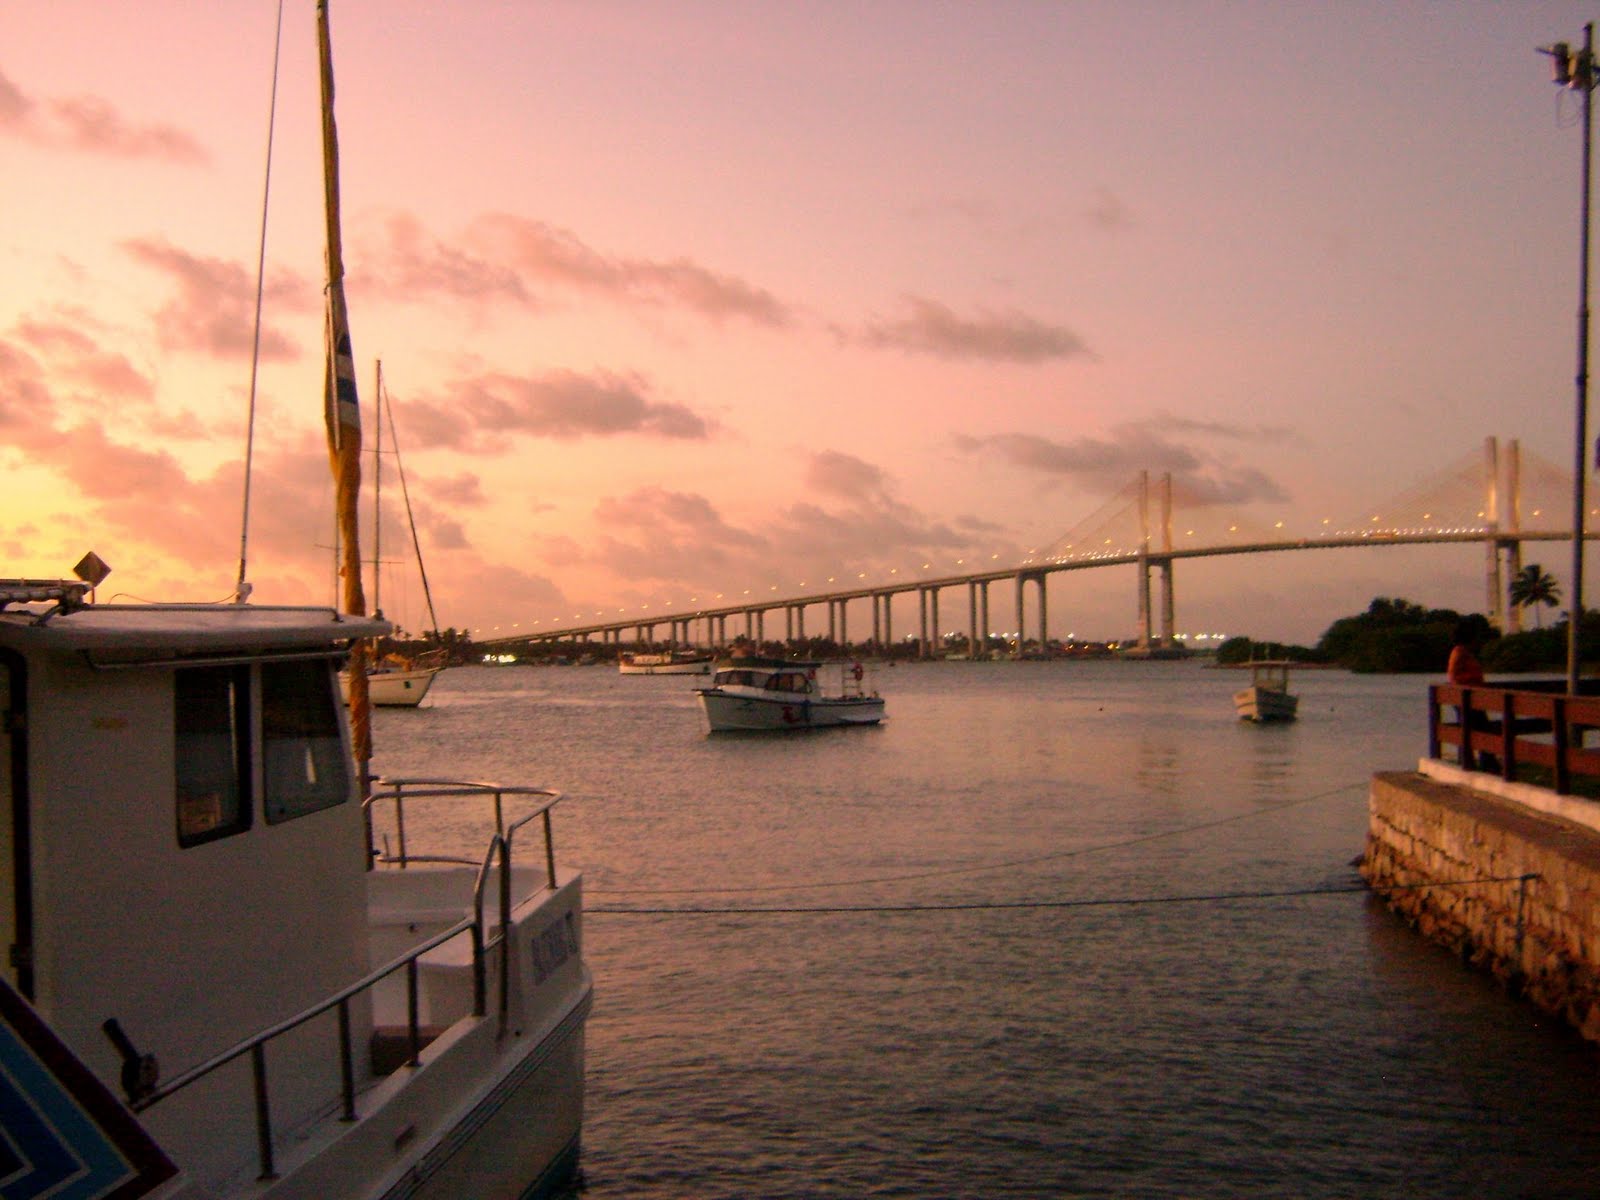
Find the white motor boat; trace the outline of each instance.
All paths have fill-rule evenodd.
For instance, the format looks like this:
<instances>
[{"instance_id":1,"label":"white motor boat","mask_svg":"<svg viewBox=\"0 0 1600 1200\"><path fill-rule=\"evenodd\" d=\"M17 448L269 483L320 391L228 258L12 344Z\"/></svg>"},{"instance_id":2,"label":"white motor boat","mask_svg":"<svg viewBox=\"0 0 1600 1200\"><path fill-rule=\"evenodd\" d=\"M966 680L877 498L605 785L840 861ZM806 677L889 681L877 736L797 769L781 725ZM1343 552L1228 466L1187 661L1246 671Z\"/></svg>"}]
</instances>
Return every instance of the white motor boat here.
<instances>
[{"instance_id":1,"label":"white motor boat","mask_svg":"<svg viewBox=\"0 0 1600 1200\"><path fill-rule=\"evenodd\" d=\"M1298 697L1288 691L1288 677L1291 664L1288 660L1260 660L1249 664L1252 671L1251 685L1234 693L1234 703L1239 719L1255 722L1286 721L1293 720L1297 717Z\"/></svg>"},{"instance_id":2,"label":"white motor boat","mask_svg":"<svg viewBox=\"0 0 1600 1200\"><path fill-rule=\"evenodd\" d=\"M621 674L638 674L705 675L710 673L715 660L713 654L678 651L662 653L641 653L623 654L619 659L619 670Z\"/></svg>"},{"instance_id":3,"label":"white motor boat","mask_svg":"<svg viewBox=\"0 0 1600 1200\"><path fill-rule=\"evenodd\" d=\"M528 1197L569 1185L576 1171L582 1116L584 1028L593 986L581 954L581 878L556 866L548 844L555 791L476 784L383 782L365 805L335 671L353 641L386 633L385 622L318 609L246 605L85 604L86 583L10 581L0 588L0 941L12 950L1 971L0 1078L14 1081L0 1110L0 1138L12 1166L130 1172L127 1191L73 1191L71 1195L278 1200ZM419 861L415 840L418 807L438 796L481 797L486 851L471 861ZM376 820L399 839L384 856L373 852L367 828ZM116 1135L146 1147L108 1159L95 1141Z\"/></svg>"},{"instance_id":4,"label":"white motor boat","mask_svg":"<svg viewBox=\"0 0 1600 1200\"><path fill-rule=\"evenodd\" d=\"M835 726L877 724L885 718L885 703L875 690L869 691L862 664L806 662L751 656L737 657L718 664L710 687L696 689L712 732L787 730Z\"/></svg>"}]
</instances>

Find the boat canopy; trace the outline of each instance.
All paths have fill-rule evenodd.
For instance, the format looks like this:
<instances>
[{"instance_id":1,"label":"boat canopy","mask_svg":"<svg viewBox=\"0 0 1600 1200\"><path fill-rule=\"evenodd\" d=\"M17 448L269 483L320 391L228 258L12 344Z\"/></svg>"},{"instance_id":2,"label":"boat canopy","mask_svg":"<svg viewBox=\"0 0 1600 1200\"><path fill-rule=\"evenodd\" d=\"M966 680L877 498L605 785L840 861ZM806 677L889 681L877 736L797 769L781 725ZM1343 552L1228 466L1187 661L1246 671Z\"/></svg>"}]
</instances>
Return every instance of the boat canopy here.
<instances>
[{"instance_id":1,"label":"boat canopy","mask_svg":"<svg viewBox=\"0 0 1600 1200\"><path fill-rule=\"evenodd\" d=\"M46 610L16 609L0 612L0 645L29 646L42 650L108 655L127 663L151 662L165 657L204 658L220 653L261 654L334 649L352 640L380 636L390 631L389 623L379 619L341 614L330 608L241 605L67 605ZM0 607L18 598L0 583Z\"/></svg>"}]
</instances>

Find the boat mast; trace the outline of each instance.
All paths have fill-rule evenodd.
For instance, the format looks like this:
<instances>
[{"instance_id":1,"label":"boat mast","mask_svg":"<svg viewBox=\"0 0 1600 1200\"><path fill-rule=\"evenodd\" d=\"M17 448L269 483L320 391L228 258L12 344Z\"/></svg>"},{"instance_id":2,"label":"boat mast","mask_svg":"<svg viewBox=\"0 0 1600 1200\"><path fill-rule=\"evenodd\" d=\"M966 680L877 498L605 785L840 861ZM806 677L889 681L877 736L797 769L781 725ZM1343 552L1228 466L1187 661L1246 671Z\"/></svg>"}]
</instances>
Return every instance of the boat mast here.
<instances>
[{"instance_id":1,"label":"boat mast","mask_svg":"<svg viewBox=\"0 0 1600 1200\"><path fill-rule=\"evenodd\" d=\"M380 389L378 400L380 408L388 410L391 446L394 455L412 542L424 594L431 629L437 639L439 629L432 599L413 511L409 499L409 492L405 475L403 461L398 443L397 427L393 418L392 405L387 392Z\"/></svg>"},{"instance_id":2,"label":"boat mast","mask_svg":"<svg viewBox=\"0 0 1600 1200\"><path fill-rule=\"evenodd\" d=\"M327 0L318 0L317 10L323 138L326 231L327 307L324 407L331 465L335 480L337 517L342 551L342 612L353 615L366 615L359 546L358 509L360 482L361 420L344 288L340 228L337 136L334 115L334 88ZM370 712L365 643L352 641L349 662L349 703L352 747L364 788L371 755Z\"/></svg>"},{"instance_id":3,"label":"boat mast","mask_svg":"<svg viewBox=\"0 0 1600 1200\"><path fill-rule=\"evenodd\" d=\"M247 552L259 357L261 339L265 251L267 234L272 154L274 139L276 100L279 72L283 3L279 0L277 15L267 138L265 173L258 254L258 268L247 418L247 438L244 473L239 564L234 600L238 603L246 602L252 589L247 580Z\"/></svg>"},{"instance_id":4,"label":"boat mast","mask_svg":"<svg viewBox=\"0 0 1600 1200\"><path fill-rule=\"evenodd\" d=\"M383 413L383 392L381 360L375 360L375 384L374 389L375 405L374 474L374 521L373 544L374 582L373 595L373 615L381 618L383 614L381 603L381 468Z\"/></svg>"}]
</instances>

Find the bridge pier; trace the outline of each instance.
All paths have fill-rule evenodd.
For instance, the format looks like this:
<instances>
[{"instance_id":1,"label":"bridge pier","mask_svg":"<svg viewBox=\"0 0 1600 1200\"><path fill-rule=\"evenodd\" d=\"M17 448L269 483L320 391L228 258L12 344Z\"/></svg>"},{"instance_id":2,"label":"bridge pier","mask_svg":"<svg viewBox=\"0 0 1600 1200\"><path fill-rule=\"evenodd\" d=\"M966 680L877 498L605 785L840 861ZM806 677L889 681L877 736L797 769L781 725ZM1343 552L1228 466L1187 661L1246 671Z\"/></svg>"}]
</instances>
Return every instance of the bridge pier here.
<instances>
[{"instance_id":1,"label":"bridge pier","mask_svg":"<svg viewBox=\"0 0 1600 1200\"><path fill-rule=\"evenodd\" d=\"M989 620L989 581L985 579L978 586L978 645L982 645L982 653L985 659L989 658L989 638L990 630L994 629Z\"/></svg>"},{"instance_id":2,"label":"bridge pier","mask_svg":"<svg viewBox=\"0 0 1600 1200\"><path fill-rule=\"evenodd\" d=\"M1039 610L1039 641L1042 655L1047 644L1047 608L1046 573L1042 571L1018 572L1015 578L1016 590L1015 595L1017 644L1014 657L1020 660L1024 655L1027 634L1025 620L1025 590L1027 582L1037 583Z\"/></svg>"},{"instance_id":3,"label":"bridge pier","mask_svg":"<svg viewBox=\"0 0 1600 1200\"><path fill-rule=\"evenodd\" d=\"M978 586L976 582L970 579L967 583L968 621L968 658L975 661L979 656L978 625L978 605L977 596Z\"/></svg>"}]
</instances>

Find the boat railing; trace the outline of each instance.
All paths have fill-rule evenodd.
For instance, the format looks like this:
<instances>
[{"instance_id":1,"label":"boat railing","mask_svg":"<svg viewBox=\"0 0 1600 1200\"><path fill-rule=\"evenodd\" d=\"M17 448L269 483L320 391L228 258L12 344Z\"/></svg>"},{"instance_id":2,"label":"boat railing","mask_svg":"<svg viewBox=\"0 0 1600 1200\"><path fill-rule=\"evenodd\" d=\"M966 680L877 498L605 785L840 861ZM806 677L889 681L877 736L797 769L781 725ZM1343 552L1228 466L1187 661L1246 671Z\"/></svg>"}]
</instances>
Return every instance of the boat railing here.
<instances>
[{"instance_id":1,"label":"boat railing","mask_svg":"<svg viewBox=\"0 0 1600 1200\"><path fill-rule=\"evenodd\" d=\"M1429 757L1471 770L1488 771L1508 781L1531 782L1526 776L1558 793L1600 795L1600 743L1591 745L1591 733L1600 732L1600 695L1568 695L1563 684L1528 682L1515 687L1432 685L1429 690Z\"/></svg>"},{"instance_id":2,"label":"boat railing","mask_svg":"<svg viewBox=\"0 0 1600 1200\"><path fill-rule=\"evenodd\" d=\"M513 848L515 833L536 819L543 819L547 884L553 891L557 885L550 811L562 796L556 790L437 779L392 779L365 803L392 797L401 809L405 795L415 800L437 797L492 795L496 829L474 879L472 914L432 935L384 965L314 1005L226 1049L159 1086L128 1096L129 1107L138 1114L246 1055L250 1056L260 1181L276 1179L266 1051L268 1044L332 1010L337 1012L342 1122L357 1121L354 1055L350 1003L398 971L406 972L408 1054L404 1066L417 1069L423 1044L419 996L419 961L428 953L465 934L471 937L474 1018L487 1016L487 955L500 949L499 1019L503 1030L509 1007ZM507 826L504 822L504 797L526 795L543 796L545 801ZM498 919L493 936L485 936L484 894L498 866ZM401 833L398 866L425 861L461 862L473 860L407 858Z\"/></svg>"},{"instance_id":3,"label":"boat railing","mask_svg":"<svg viewBox=\"0 0 1600 1200\"><path fill-rule=\"evenodd\" d=\"M403 869L412 863L448 861L474 865L480 861L476 858L413 855L408 852L405 813L407 799L414 802L463 797L484 797L491 800L495 834L502 836L506 834L505 811L507 797L540 797L544 800L528 816L544 815L547 867L554 887L554 866L549 811L561 798L561 792L546 788L501 785L497 783L420 777L394 778L374 779L374 789L364 802L370 824L371 811L382 802L393 802L396 844L394 853L373 857L378 861Z\"/></svg>"}]
</instances>

